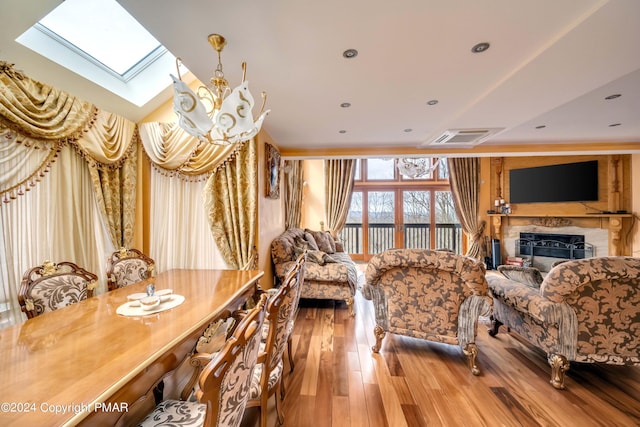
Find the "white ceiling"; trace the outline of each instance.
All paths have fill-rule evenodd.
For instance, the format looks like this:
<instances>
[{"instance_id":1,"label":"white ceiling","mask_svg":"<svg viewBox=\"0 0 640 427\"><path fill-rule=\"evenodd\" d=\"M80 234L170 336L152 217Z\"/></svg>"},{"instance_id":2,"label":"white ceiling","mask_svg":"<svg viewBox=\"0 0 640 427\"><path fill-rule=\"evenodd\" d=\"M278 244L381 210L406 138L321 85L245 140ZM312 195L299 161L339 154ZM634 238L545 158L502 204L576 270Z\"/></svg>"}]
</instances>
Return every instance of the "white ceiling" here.
<instances>
[{"instance_id":1,"label":"white ceiling","mask_svg":"<svg viewBox=\"0 0 640 427\"><path fill-rule=\"evenodd\" d=\"M430 143L449 129L504 129L480 143L484 146L510 144L537 144L634 143L627 147L640 148L640 0L401 0L394 2L375 0L326 0L320 3L295 0L247 1L190 0L181 2L150 0L117 0L202 81L208 81L218 60L207 40L208 33L220 33L228 40L222 58L226 77L232 86L240 84L242 60L248 63L247 78L258 105L260 91L268 92L267 108L272 109L263 126L282 149L406 148L424 148L425 154L437 147ZM92 102L101 108L138 122L172 97L169 73L176 73L171 66L166 71L167 89L140 108L14 42L17 37L62 1L3 0L0 33L0 60L13 63L31 77ZM480 42L490 42L491 48L482 54L471 53L471 47ZM348 48L358 49L358 57L346 60L341 53ZM611 94L622 94L618 99L604 100ZM432 98L440 101L432 107L426 104ZM343 102L351 102L351 108L341 108Z\"/></svg>"}]
</instances>

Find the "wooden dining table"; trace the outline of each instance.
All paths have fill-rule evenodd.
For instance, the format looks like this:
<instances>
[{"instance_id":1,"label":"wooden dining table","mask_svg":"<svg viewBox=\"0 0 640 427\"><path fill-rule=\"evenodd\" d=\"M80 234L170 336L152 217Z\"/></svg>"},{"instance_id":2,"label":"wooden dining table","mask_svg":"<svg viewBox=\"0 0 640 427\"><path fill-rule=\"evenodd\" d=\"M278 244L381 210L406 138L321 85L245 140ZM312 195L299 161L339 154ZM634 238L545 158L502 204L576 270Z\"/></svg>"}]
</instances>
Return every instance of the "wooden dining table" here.
<instances>
[{"instance_id":1,"label":"wooden dining table","mask_svg":"<svg viewBox=\"0 0 640 427\"><path fill-rule=\"evenodd\" d=\"M43 314L20 324L0 330L0 426L125 425L138 416L139 408L153 406L153 391L164 376L179 365L193 349L196 341L211 322L225 316L228 310L239 308L255 291L263 271L211 270L174 269L161 273L155 277L99 295L55 311ZM157 289L173 289L175 302L185 298L179 305L156 313L137 315L118 314L127 303L127 295L145 291L150 283Z\"/></svg>"}]
</instances>

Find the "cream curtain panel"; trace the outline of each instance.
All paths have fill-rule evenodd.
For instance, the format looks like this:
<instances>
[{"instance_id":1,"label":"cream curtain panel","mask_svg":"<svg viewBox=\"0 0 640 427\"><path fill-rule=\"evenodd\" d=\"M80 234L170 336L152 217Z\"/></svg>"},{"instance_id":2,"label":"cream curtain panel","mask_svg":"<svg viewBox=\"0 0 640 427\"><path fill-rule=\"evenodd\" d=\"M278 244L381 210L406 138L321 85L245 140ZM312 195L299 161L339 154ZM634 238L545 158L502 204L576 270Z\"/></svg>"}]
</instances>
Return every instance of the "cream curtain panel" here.
<instances>
[{"instance_id":1,"label":"cream curtain panel","mask_svg":"<svg viewBox=\"0 0 640 427\"><path fill-rule=\"evenodd\" d=\"M149 254L156 262L156 271L164 271L175 268L202 269L223 269L227 267L220 254L209 228L208 218L204 205L202 194L206 181L206 175L199 180L186 180L168 176L152 168L150 186L150 229Z\"/></svg>"},{"instance_id":2,"label":"cream curtain panel","mask_svg":"<svg viewBox=\"0 0 640 427\"><path fill-rule=\"evenodd\" d=\"M448 167L450 175L450 186L454 201L454 206L462 227L470 239L470 244L466 255L470 256L483 261L486 252L484 245L483 235L486 225L485 220L479 220L479 196L480 162L479 158L448 158Z\"/></svg>"},{"instance_id":3,"label":"cream curtain panel","mask_svg":"<svg viewBox=\"0 0 640 427\"><path fill-rule=\"evenodd\" d=\"M257 235L257 214L258 192L257 165L258 155L256 138L243 143L241 149L235 154L231 160L227 161L210 176L204 189L205 207L208 216L210 228L222 256L230 269L255 269L258 261L255 244Z\"/></svg>"},{"instance_id":4,"label":"cream curtain panel","mask_svg":"<svg viewBox=\"0 0 640 427\"><path fill-rule=\"evenodd\" d=\"M247 165L237 166L238 152L243 145L222 146L202 143L182 130L177 123L163 123L154 122L140 124L139 128L142 144L153 166L151 190L151 231L150 254L156 261L159 271L171 268L239 268L242 264L243 255L237 255L234 248L243 247L244 243L237 245L237 239L226 237L226 227L236 228L232 224L238 217L232 206L244 206L248 202L229 200L228 185L236 185L235 179L222 186L216 180L226 178L230 169L234 168L241 172ZM225 219L211 211L230 209L233 213L227 219L231 221L224 224ZM237 186L246 187L247 182L239 182ZM257 158L252 166L255 175Z\"/></svg>"},{"instance_id":5,"label":"cream curtain panel","mask_svg":"<svg viewBox=\"0 0 640 427\"><path fill-rule=\"evenodd\" d=\"M303 187L304 183L303 160L285 160L283 170L284 170L283 195L285 207L285 229L296 227L300 227L301 223L302 211Z\"/></svg>"},{"instance_id":6,"label":"cream curtain panel","mask_svg":"<svg viewBox=\"0 0 640 427\"><path fill-rule=\"evenodd\" d=\"M30 191L8 203L3 203L0 209L0 311L7 310L0 319L4 320L7 313L8 323L18 323L27 318L20 311L17 296L22 276L27 270L48 260L57 261L69 260L97 274L100 280L96 293L106 292L105 271L105 261L114 248L100 210L93 187L91 174L86 163L70 145L61 148L57 160L37 185L30 188ZM37 158L32 159L26 158L23 163L25 168L38 165ZM4 170L0 165L0 176L4 176Z\"/></svg>"},{"instance_id":7,"label":"cream curtain panel","mask_svg":"<svg viewBox=\"0 0 640 427\"><path fill-rule=\"evenodd\" d=\"M337 236L344 226L347 218L351 200L354 182L354 177L356 166L356 160L352 159L331 159L325 161L325 177L326 207L325 211L327 222L327 228L331 231L334 236Z\"/></svg>"}]
</instances>

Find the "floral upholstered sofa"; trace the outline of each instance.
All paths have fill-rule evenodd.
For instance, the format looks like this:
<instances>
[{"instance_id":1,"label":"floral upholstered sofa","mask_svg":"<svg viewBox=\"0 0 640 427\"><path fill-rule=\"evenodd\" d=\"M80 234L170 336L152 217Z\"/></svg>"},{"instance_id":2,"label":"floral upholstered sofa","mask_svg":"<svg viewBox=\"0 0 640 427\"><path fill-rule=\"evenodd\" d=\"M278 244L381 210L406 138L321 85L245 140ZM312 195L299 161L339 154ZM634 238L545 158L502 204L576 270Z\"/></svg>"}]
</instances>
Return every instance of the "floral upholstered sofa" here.
<instances>
[{"instance_id":1,"label":"floral upholstered sofa","mask_svg":"<svg viewBox=\"0 0 640 427\"><path fill-rule=\"evenodd\" d=\"M460 346L474 375L479 375L480 370L476 364L478 349L475 343L479 316L489 316L491 309L491 301L485 276L485 265L475 259L446 251L421 249L389 249L371 258L366 269L366 282L362 289L362 295L374 303L376 324L374 331L376 342L372 352L379 352L383 339L387 332L453 345Z\"/></svg>"},{"instance_id":2,"label":"floral upholstered sofa","mask_svg":"<svg viewBox=\"0 0 640 427\"><path fill-rule=\"evenodd\" d=\"M552 268L538 288L497 276L487 277L494 304L494 326L489 335L495 336L503 324L546 353L551 369L551 384L558 389L564 388L564 374L569 368L569 361L623 365L640 365L640 258L624 257L599 257L566 261Z\"/></svg>"},{"instance_id":3,"label":"floral upholstered sofa","mask_svg":"<svg viewBox=\"0 0 640 427\"><path fill-rule=\"evenodd\" d=\"M329 231L313 231L308 229L290 228L271 242L271 254L277 280L280 284L285 275L294 264L297 258L302 252L307 251L307 258L305 266L304 280L301 289L300 298L344 300L349 308L349 312L353 317L354 313L353 303L357 285L357 268L349 255L344 252L342 244L334 239Z\"/></svg>"}]
</instances>

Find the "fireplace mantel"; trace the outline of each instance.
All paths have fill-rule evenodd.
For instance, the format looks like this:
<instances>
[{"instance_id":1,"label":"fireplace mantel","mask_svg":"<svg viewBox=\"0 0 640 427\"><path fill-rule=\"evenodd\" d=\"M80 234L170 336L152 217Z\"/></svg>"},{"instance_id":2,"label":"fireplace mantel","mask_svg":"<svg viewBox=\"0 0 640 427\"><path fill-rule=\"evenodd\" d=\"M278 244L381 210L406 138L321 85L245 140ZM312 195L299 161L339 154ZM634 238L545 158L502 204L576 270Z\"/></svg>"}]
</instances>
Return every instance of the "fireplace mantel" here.
<instances>
[{"instance_id":1,"label":"fireplace mantel","mask_svg":"<svg viewBox=\"0 0 640 427\"><path fill-rule=\"evenodd\" d=\"M608 230L609 250L610 255L615 256L628 255L628 246L622 238L624 229L631 226L632 214L599 213L597 214L574 214L552 215L544 215L526 214L522 215L514 214L488 214L491 219L493 236L498 239L502 240L504 226L513 225L536 225L546 227L578 226L588 228L599 228Z\"/></svg>"}]
</instances>

